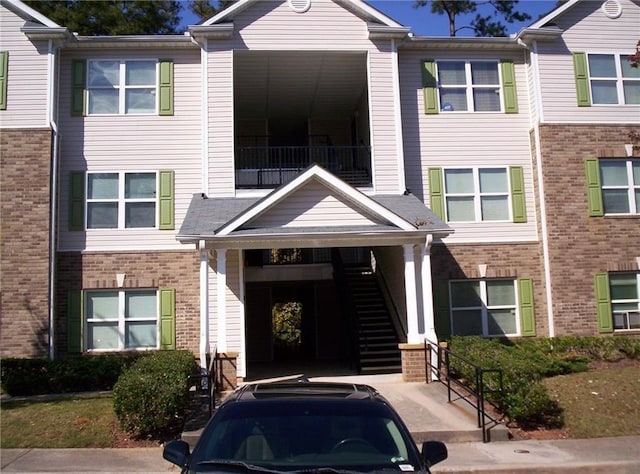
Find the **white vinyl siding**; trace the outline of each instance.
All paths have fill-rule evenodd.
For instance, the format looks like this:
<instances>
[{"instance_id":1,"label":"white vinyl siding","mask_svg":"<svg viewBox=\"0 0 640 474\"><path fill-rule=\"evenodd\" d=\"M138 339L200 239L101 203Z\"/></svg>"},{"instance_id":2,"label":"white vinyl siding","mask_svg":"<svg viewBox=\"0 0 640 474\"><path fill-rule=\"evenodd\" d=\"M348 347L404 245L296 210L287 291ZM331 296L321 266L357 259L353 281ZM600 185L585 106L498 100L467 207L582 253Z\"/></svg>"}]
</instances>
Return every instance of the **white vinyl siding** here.
<instances>
[{"instance_id":1,"label":"white vinyl siding","mask_svg":"<svg viewBox=\"0 0 640 474\"><path fill-rule=\"evenodd\" d=\"M448 168L501 167L521 166L523 170L526 213L526 223L500 222L448 223L456 231L445 239L447 243L508 242L529 242L537 240L537 228L535 211L533 174L529 136L530 126L530 114L527 83L528 78L524 60L524 53L499 54L490 52L449 52L442 59L487 60L512 59L514 64L519 112L515 114L491 113L443 113L432 115L425 114L422 84L422 64L425 58L441 59L433 51L401 51L400 66L401 99L404 118L403 125L406 187L429 207L429 190L428 169L432 167Z\"/></svg>"},{"instance_id":2,"label":"white vinyl siding","mask_svg":"<svg viewBox=\"0 0 640 474\"><path fill-rule=\"evenodd\" d=\"M60 196L65 197L69 195L69 176L72 171L103 172L131 172L168 169L175 171L175 231L164 231L152 229L93 229L89 232L68 232L68 198L60 199L59 229L59 251L173 250L184 250L184 245L176 241L175 235L180 227L193 194L202 189L201 146L201 106L200 55L197 48L185 50L141 51L128 51L122 53L123 59L133 59L153 57L170 58L174 61L175 111L174 116L138 115L73 117L69 114L71 87L60 87L60 130L65 140L61 140L60 161ZM60 84L70 84L71 59L110 57L112 52L95 50L81 53L76 51L63 52L60 63L61 73Z\"/></svg>"},{"instance_id":3,"label":"white vinyl siding","mask_svg":"<svg viewBox=\"0 0 640 474\"><path fill-rule=\"evenodd\" d=\"M233 51L226 51L224 45L211 41L212 47L208 55L208 127L208 171L209 179L206 193L212 197L229 197L234 195L234 133L233 84Z\"/></svg>"},{"instance_id":4,"label":"white vinyl siding","mask_svg":"<svg viewBox=\"0 0 640 474\"><path fill-rule=\"evenodd\" d=\"M249 227L293 227L297 228L312 227L320 227L325 228L335 226L372 226L376 224L373 220L362 214L362 210L356 208L342 196L336 193L331 193L328 188L316 182L311 182L287 198L286 201L268 210L249 223Z\"/></svg>"},{"instance_id":5,"label":"white vinyl siding","mask_svg":"<svg viewBox=\"0 0 640 474\"><path fill-rule=\"evenodd\" d=\"M3 7L0 7L0 50L9 52L9 67L6 110L0 110L0 128L41 128L49 126L48 115L49 111L47 97L49 84L48 79L48 46L46 41L37 41L31 42L20 30L26 21Z\"/></svg>"},{"instance_id":6,"label":"white vinyl siding","mask_svg":"<svg viewBox=\"0 0 640 474\"><path fill-rule=\"evenodd\" d=\"M638 26L640 22L640 7L630 0L619 0L624 11L618 19L609 19L601 9L602 2L580 2L557 19L556 24L565 31L561 39L551 42L538 42L538 57L544 115L544 122L589 123L638 123L640 119L640 105L600 105L588 107L578 107L577 102L572 52L580 52L610 54L614 53L633 54L638 37Z\"/></svg>"}]
</instances>

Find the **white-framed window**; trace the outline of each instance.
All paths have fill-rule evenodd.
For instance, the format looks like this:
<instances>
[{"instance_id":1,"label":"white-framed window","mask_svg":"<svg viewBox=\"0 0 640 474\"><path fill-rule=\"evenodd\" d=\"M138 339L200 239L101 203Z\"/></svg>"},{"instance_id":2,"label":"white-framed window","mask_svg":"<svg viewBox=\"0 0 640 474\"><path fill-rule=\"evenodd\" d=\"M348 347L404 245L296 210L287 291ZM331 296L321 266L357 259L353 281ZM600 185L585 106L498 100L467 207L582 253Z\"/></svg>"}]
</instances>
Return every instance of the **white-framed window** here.
<instances>
[{"instance_id":1,"label":"white-framed window","mask_svg":"<svg viewBox=\"0 0 640 474\"><path fill-rule=\"evenodd\" d=\"M102 59L100 60L89 60L87 66L87 79L88 115L154 114L157 112L158 60L112 60Z\"/></svg>"},{"instance_id":2,"label":"white-framed window","mask_svg":"<svg viewBox=\"0 0 640 474\"><path fill-rule=\"evenodd\" d=\"M633 330L640 330L640 273L611 273L609 276L611 299L613 322L613 327L615 331Z\"/></svg>"},{"instance_id":3,"label":"white-framed window","mask_svg":"<svg viewBox=\"0 0 640 474\"><path fill-rule=\"evenodd\" d=\"M600 178L603 205L605 214L609 215L614 214L640 214L640 159L607 159L605 160L599 160Z\"/></svg>"},{"instance_id":4,"label":"white-framed window","mask_svg":"<svg viewBox=\"0 0 640 474\"><path fill-rule=\"evenodd\" d=\"M465 61L441 60L437 63L437 77L441 112L500 112L502 103L501 96L501 86L499 61Z\"/></svg>"},{"instance_id":5,"label":"white-framed window","mask_svg":"<svg viewBox=\"0 0 640 474\"><path fill-rule=\"evenodd\" d=\"M154 349L158 347L158 320L159 314L158 293L156 289L137 290L98 290L85 292L85 347L89 350L96 350Z\"/></svg>"},{"instance_id":6,"label":"white-framed window","mask_svg":"<svg viewBox=\"0 0 640 474\"><path fill-rule=\"evenodd\" d=\"M640 104L640 69L631 67L627 54L600 54L588 53L587 57L588 71L592 102L595 105Z\"/></svg>"},{"instance_id":7,"label":"white-framed window","mask_svg":"<svg viewBox=\"0 0 640 474\"><path fill-rule=\"evenodd\" d=\"M156 172L87 172L86 229L155 228L157 219L157 198L158 178Z\"/></svg>"},{"instance_id":8,"label":"white-framed window","mask_svg":"<svg viewBox=\"0 0 640 474\"><path fill-rule=\"evenodd\" d=\"M518 316L517 287L517 280L509 279L492 279L488 280L474 280L450 281L451 316L452 334L462 336L475 335L488 336L514 336L520 333L520 324Z\"/></svg>"},{"instance_id":9,"label":"white-framed window","mask_svg":"<svg viewBox=\"0 0 640 474\"><path fill-rule=\"evenodd\" d=\"M449 168L444 170L445 209L447 222L509 221L511 218L509 173L507 168Z\"/></svg>"}]
</instances>

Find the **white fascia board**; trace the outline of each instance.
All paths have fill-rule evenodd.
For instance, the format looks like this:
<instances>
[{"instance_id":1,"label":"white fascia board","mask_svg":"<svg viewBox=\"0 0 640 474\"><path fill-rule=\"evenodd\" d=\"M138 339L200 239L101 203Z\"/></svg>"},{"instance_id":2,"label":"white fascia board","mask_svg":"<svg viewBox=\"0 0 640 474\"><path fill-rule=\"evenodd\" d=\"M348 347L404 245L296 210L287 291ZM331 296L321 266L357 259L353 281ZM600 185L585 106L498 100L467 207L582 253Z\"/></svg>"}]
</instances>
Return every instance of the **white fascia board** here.
<instances>
[{"instance_id":1,"label":"white fascia board","mask_svg":"<svg viewBox=\"0 0 640 474\"><path fill-rule=\"evenodd\" d=\"M215 236L226 236L241 226L300 188L306 183L315 177L322 181L327 186L346 196L354 202L359 204L403 230L416 230L416 227L390 211L359 191L343 182L327 171L315 164L292 181L276 190L252 207L224 226L217 232Z\"/></svg>"},{"instance_id":2,"label":"white fascia board","mask_svg":"<svg viewBox=\"0 0 640 474\"><path fill-rule=\"evenodd\" d=\"M402 28L406 28L402 25L391 18L385 15L380 11L361 0L342 0L347 1L352 4L356 7L385 25L393 27Z\"/></svg>"},{"instance_id":3,"label":"white fascia board","mask_svg":"<svg viewBox=\"0 0 640 474\"><path fill-rule=\"evenodd\" d=\"M2 0L2 4L12 5L14 11L19 11L33 19L39 22L48 27L55 28L60 28L62 27L48 18L30 7L19 0Z\"/></svg>"},{"instance_id":4,"label":"white fascia board","mask_svg":"<svg viewBox=\"0 0 640 474\"><path fill-rule=\"evenodd\" d=\"M542 27L546 24L552 21L560 15L574 6L582 0L570 0L558 8L554 10L544 17L540 19L527 28L529 29L537 29Z\"/></svg>"},{"instance_id":5,"label":"white fascia board","mask_svg":"<svg viewBox=\"0 0 640 474\"><path fill-rule=\"evenodd\" d=\"M247 7L251 4L256 2L258 0L240 0L235 3L231 5L227 8L221 11L212 17L201 24L201 26L209 26L219 22L223 19L240 11Z\"/></svg>"}]
</instances>

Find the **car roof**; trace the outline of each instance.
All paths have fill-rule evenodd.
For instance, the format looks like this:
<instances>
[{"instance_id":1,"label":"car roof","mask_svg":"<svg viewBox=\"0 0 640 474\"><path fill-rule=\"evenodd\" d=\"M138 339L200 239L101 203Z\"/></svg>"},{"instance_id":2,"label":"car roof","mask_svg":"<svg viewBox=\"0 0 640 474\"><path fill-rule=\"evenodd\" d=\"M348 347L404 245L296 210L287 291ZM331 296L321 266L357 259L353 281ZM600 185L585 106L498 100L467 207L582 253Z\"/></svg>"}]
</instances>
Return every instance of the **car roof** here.
<instances>
[{"instance_id":1,"label":"car roof","mask_svg":"<svg viewBox=\"0 0 640 474\"><path fill-rule=\"evenodd\" d=\"M343 383L339 382L309 381L305 376L273 382L260 382L247 384L234 391L226 401L240 401L278 399L287 398L320 398L386 401L375 388L364 384Z\"/></svg>"}]
</instances>

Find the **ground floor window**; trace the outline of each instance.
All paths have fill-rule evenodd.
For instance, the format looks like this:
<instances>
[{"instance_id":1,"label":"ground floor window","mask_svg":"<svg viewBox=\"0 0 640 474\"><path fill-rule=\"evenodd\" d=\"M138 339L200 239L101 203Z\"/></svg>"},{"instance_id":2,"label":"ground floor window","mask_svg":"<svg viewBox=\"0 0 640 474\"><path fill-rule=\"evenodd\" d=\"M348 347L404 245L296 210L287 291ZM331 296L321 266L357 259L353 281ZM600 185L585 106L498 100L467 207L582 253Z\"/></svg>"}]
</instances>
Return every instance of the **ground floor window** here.
<instances>
[{"instance_id":1,"label":"ground floor window","mask_svg":"<svg viewBox=\"0 0 640 474\"><path fill-rule=\"evenodd\" d=\"M90 350L112 350L154 348L158 348L158 292L154 289L149 290L126 290L86 291L85 298L86 348Z\"/></svg>"},{"instance_id":2,"label":"ground floor window","mask_svg":"<svg viewBox=\"0 0 640 474\"><path fill-rule=\"evenodd\" d=\"M612 273L609 277L611 298L611 302L613 321L613 329L617 331L620 330L636 330L640 329L640 273Z\"/></svg>"},{"instance_id":3,"label":"ground floor window","mask_svg":"<svg viewBox=\"0 0 640 474\"><path fill-rule=\"evenodd\" d=\"M517 292L516 281L511 279L498 279L496 280L476 280L454 281L450 282L452 334L462 336L473 335L492 336L519 335L519 323L517 315L517 305L516 296Z\"/></svg>"}]
</instances>

